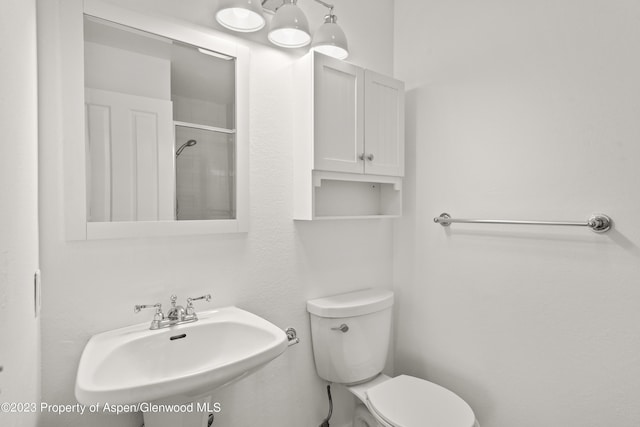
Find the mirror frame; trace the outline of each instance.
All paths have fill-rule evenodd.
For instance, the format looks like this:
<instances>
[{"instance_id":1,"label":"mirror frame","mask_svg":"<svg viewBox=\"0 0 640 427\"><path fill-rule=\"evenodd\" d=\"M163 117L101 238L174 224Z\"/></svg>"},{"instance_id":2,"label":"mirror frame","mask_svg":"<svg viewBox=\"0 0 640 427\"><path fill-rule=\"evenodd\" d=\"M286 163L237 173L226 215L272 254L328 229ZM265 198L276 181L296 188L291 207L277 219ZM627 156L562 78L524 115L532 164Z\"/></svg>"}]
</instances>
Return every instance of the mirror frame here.
<instances>
[{"instance_id":1,"label":"mirror frame","mask_svg":"<svg viewBox=\"0 0 640 427\"><path fill-rule=\"evenodd\" d=\"M249 187L249 49L220 36L215 30L172 18L147 15L98 0L66 0L60 3L60 47L62 67L60 71L62 110L65 224L66 240L83 240L151 237L248 232ZM84 38L83 23L85 14L117 23L188 44L214 51L236 58L236 219L186 221L182 220L162 221L93 222L87 221L87 191L85 133Z\"/></svg>"}]
</instances>

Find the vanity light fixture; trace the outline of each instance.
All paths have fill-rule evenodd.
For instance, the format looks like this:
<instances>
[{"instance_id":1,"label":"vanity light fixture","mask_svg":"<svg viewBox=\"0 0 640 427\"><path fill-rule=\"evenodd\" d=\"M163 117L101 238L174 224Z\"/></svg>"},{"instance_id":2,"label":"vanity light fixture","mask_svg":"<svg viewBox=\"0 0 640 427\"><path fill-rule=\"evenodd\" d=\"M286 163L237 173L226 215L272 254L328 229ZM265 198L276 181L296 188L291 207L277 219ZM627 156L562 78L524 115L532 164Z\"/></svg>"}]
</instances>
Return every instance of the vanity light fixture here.
<instances>
[{"instance_id":1,"label":"vanity light fixture","mask_svg":"<svg viewBox=\"0 0 640 427\"><path fill-rule=\"evenodd\" d=\"M237 32L252 32L260 30L264 27L266 22L263 13L261 0L221 0L219 9L216 14L216 18L217 22L224 27Z\"/></svg>"},{"instance_id":2,"label":"vanity light fixture","mask_svg":"<svg viewBox=\"0 0 640 427\"><path fill-rule=\"evenodd\" d=\"M276 11L269 30L268 37L269 41L278 46L288 48L294 48L306 46L311 42L311 37L308 22L306 17L302 11L297 5L297 0L284 0L284 2Z\"/></svg>"},{"instance_id":3,"label":"vanity light fixture","mask_svg":"<svg viewBox=\"0 0 640 427\"><path fill-rule=\"evenodd\" d=\"M271 0L221 0L221 5L216 14L216 20L223 26L228 29L239 32L253 32L262 29L265 24L263 10L274 14L268 33L268 38L271 43L277 46L287 48L298 48L306 46L311 42L311 49L339 59L345 59L349 54L347 40L344 32L337 22L337 17L333 12L334 6L321 0L313 0L329 9L329 14L324 17L324 22L318 29L312 39L307 19L303 12L297 5L297 0L281 0L280 6L273 8L269 5L264 5Z\"/></svg>"},{"instance_id":4,"label":"vanity light fixture","mask_svg":"<svg viewBox=\"0 0 640 427\"><path fill-rule=\"evenodd\" d=\"M325 16L325 21L314 34L311 49L324 54L330 56L340 59L345 59L349 54L347 40L344 32L341 27L337 24L337 16L333 12L333 6L329 6L330 11L329 14Z\"/></svg>"}]
</instances>

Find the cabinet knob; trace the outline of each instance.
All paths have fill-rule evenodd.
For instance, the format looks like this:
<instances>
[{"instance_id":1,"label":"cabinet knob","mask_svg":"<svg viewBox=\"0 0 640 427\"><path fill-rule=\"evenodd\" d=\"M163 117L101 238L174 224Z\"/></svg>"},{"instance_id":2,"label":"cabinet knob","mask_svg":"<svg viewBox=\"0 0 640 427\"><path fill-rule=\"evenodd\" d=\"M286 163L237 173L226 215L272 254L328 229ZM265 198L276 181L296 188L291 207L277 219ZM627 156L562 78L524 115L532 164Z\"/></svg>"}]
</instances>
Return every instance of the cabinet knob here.
<instances>
[{"instance_id":1,"label":"cabinet knob","mask_svg":"<svg viewBox=\"0 0 640 427\"><path fill-rule=\"evenodd\" d=\"M373 161L374 160L374 156L373 154L369 154L367 157L367 158L369 161Z\"/></svg>"},{"instance_id":2,"label":"cabinet knob","mask_svg":"<svg viewBox=\"0 0 640 427\"><path fill-rule=\"evenodd\" d=\"M365 160L365 153L363 153L359 155L359 159L363 161Z\"/></svg>"}]
</instances>

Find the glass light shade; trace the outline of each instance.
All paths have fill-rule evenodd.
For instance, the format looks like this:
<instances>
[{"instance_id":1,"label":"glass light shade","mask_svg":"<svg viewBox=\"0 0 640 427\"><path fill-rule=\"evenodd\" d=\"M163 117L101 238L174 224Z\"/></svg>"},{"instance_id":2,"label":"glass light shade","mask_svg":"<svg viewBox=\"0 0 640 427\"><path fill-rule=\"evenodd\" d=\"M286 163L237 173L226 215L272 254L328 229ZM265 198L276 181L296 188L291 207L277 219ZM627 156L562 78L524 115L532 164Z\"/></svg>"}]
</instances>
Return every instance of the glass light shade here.
<instances>
[{"instance_id":1,"label":"glass light shade","mask_svg":"<svg viewBox=\"0 0 640 427\"><path fill-rule=\"evenodd\" d=\"M224 0L220 2L220 7L216 14L216 19L219 24L228 29L239 32L252 32L257 31L264 27L266 22L263 14L260 0Z\"/></svg>"},{"instance_id":2,"label":"glass light shade","mask_svg":"<svg viewBox=\"0 0 640 427\"><path fill-rule=\"evenodd\" d=\"M348 57L349 54L347 40L344 32L336 22L336 15L327 15L325 18L325 23L320 26L314 35L311 49L320 53L340 59L344 59Z\"/></svg>"},{"instance_id":3,"label":"glass light shade","mask_svg":"<svg viewBox=\"0 0 640 427\"><path fill-rule=\"evenodd\" d=\"M310 43L311 39L308 22L306 17L302 11L296 4L296 0L290 0L278 8L272 21L268 35L269 41L278 46L288 48L294 48L306 46Z\"/></svg>"}]
</instances>

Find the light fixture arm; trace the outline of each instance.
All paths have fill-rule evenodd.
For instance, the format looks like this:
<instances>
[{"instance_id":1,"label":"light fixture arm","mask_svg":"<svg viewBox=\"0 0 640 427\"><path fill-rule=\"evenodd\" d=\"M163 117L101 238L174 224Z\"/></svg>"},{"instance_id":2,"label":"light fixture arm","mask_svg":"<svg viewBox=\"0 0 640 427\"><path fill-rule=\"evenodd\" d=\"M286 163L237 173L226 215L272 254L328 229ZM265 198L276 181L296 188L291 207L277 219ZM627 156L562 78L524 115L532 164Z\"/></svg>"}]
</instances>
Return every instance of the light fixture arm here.
<instances>
[{"instance_id":1,"label":"light fixture arm","mask_svg":"<svg viewBox=\"0 0 640 427\"><path fill-rule=\"evenodd\" d=\"M325 23L331 23L335 24L337 22L337 18L335 14L333 13L335 5L327 3L321 0L313 0L316 2L328 8L329 12L327 16L326 14L324 18L325 19Z\"/></svg>"},{"instance_id":2,"label":"light fixture arm","mask_svg":"<svg viewBox=\"0 0 640 427\"><path fill-rule=\"evenodd\" d=\"M320 4L330 9L330 14L333 14L334 5L332 4L327 3L321 0L313 0Z\"/></svg>"},{"instance_id":3,"label":"light fixture arm","mask_svg":"<svg viewBox=\"0 0 640 427\"><path fill-rule=\"evenodd\" d=\"M329 10L329 16L335 16L333 12L333 11L335 7L333 4L330 4L321 0L313 0L316 2L328 8ZM265 8L265 4L270 0L262 0L261 5L264 11L272 14L275 13L280 6L279 6L274 10L267 8ZM285 4L285 0L282 0L282 4Z\"/></svg>"},{"instance_id":4,"label":"light fixture arm","mask_svg":"<svg viewBox=\"0 0 640 427\"><path fill-rule=\"evenodd\" d=\"M313 0L315 1L332 10L333 10L334 6L334 5L327 3L321 0ZM262 0L261 3L261 4L264 8L264 5L270 0Z\"/></svg>"}]
</instances>

